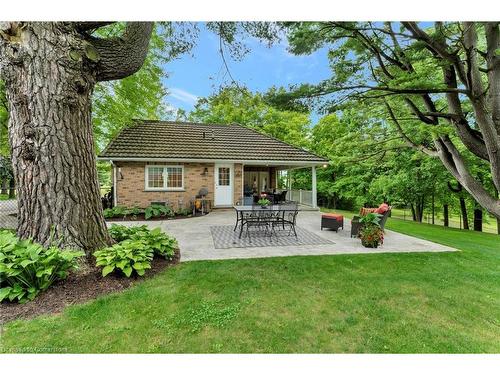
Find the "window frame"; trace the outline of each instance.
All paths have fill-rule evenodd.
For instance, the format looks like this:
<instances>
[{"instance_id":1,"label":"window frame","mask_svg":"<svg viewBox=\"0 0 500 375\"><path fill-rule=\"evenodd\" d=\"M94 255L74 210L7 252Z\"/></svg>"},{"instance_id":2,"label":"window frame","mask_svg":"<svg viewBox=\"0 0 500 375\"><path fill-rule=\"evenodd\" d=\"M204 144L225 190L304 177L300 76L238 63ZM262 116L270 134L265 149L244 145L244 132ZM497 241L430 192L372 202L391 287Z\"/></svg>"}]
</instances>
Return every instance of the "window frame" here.
<instances>
[{"instance_id":1,"label":"window frame","mask_svg":"<svg viewBox=\"0 0 500 375\"><path fill-rule=\"evenodd\" d=\"M181 191L185 190L184 187L184 165L176 165L166 164L162 165L152 164L145 164L145 174L144 172L145 179L145 191ZM163 168L163 177L164 187L148 187L149 177L149 168L155 168L153 167L159 168ZM181 181L182 187L167 187L168 177L166 172L167 168L180 168L182 174Z\"/></svg>"}]
</instances>

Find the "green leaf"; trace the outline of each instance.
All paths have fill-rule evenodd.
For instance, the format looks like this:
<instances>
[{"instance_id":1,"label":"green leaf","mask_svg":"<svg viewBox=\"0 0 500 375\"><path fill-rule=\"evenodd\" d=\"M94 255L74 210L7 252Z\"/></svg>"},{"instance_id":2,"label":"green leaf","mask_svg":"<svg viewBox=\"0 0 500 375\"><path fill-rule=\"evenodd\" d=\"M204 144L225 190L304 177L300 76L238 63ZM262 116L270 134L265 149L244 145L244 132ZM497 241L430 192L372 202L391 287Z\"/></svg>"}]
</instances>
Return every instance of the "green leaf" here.
<instances>
[{"instance_id":1,"label":"green leaf","mask_svg":"<svg viewBox=\"0 0 500 375\"><path fill-rule=\"evenodd\" d=\"M6 298L8 296L12 289L11 287L5 287L0 289L0 302Z\"/></svg>"},{"instance_id":2,"label":"green leaf","mask_svg":"<svg viewBox=\"0 0 500 375\"><path fill-rule=\"evenodd\" d=\"M132 267L128 266L129 267L125 267L123 270L123 273L128 277L130 277L132 272Z\"/></svg>"},{"instance_id":3,"label":"green leaf","mask_svg":"<svg viewBox=\"0 0 500 375\"><path fill-rule=\"evenodd\" d=\"M102 271L102 276L104 277L110 273L115 269L115 266L113 265L108 265L104 267Z\"/></svg>"},{"instance_id":4,"label":"green leaf","mask_svg":"<svg viewBox=\"0 0 500 375\"><path fill-rule=\"evenodd\" d=\"M24 260L20 262L20 265L24 268L28 265L33 263L33 261L28 259L26 260Z\"/></svg>"}]
</instances>

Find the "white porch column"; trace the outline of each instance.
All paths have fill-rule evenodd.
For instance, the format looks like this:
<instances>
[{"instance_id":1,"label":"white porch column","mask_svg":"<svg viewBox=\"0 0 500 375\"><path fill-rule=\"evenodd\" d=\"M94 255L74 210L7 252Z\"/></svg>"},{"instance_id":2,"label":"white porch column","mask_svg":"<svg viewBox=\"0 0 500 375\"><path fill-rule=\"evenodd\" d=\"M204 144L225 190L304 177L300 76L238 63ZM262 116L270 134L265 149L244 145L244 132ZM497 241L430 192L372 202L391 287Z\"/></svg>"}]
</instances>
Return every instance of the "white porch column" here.
<instances>
[{"instance_id":1,"label":"white porch column","mask_svg":"<svg viewBox=\"0 0 500 375\"><path fill-rule=\"evenodd\" d=\"M312 174L312 207L315 208L317 207L317 185L316 170L316 166L312 166L312 170L311 168Z\"/></svg>"},{"instance_id":2,"label":"white porch column","mask_svg":"<svg viewBox=\"0 0 500 375\"><path fill-rule=\"evenodd\" d=\"M288 192L288 196L287 200L292 200L292 186L291 173L291 169L289 169L287 170L287 174Z\"/></svg>"}]
</instances>

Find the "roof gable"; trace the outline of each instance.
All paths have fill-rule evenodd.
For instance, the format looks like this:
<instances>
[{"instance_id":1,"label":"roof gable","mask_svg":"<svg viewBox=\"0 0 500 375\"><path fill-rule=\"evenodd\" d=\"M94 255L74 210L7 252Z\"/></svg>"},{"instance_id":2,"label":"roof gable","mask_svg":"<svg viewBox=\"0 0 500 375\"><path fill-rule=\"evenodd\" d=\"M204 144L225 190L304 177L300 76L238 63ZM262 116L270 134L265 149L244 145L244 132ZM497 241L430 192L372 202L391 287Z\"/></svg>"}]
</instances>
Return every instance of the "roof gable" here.
<instances>
[{"instance_id":1,"label":"roof gable","mask_svg":"<svg viewBox=\"0 0 500 375\"><path fill-rule=\"evenodd\" d=\"M293 146L238 124L207 124L187 122L136 120L135 124L122 130L109 144L98 157L105 159L135 158L170 159L190 159L264 161L273 161L314 162L323 163L327 160L305 150Z\"/></svg>"}]
</instances>

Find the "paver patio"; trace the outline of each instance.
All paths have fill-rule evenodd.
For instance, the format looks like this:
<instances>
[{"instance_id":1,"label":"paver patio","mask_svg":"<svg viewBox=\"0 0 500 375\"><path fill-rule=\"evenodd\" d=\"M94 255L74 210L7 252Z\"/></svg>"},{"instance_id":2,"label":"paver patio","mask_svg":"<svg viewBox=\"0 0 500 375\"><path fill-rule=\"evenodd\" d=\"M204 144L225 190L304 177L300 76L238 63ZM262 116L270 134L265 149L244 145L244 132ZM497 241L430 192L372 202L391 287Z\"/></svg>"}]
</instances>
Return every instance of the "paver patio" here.
<instances>
[{"instance_id":1,"label":"paver patio","mask_svg":"<svg viewBox=\"0 0 500 375\"><path fill-rule=\"evenodd\" d=\"M215 259L254 258L302 255L353 254L362 253L409 252L435 252L458 251L453 248L391 231L386 230L384 245L376 249L364 248L358 239L350 238L350 220L345 219L344 230L334 231L320 230L321 213L317 211L301 211L297 218L297 226L305 229L331 242L327 244L275 246L215 249L210 227L235 224L235 214L234 210L227 209L223 210L216 210L205 216L185 219L150 222L134 222L126 225L141 224L146 224L152 228L160 226L166 232L177 238L181 251L181 261L209 260Z\"/></svg>"}]
</instances>

